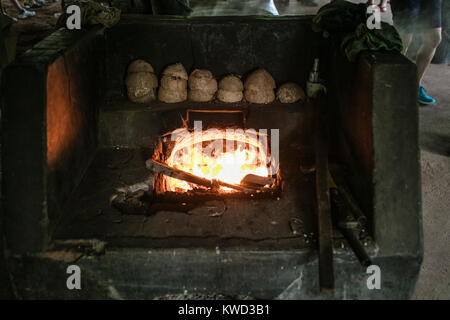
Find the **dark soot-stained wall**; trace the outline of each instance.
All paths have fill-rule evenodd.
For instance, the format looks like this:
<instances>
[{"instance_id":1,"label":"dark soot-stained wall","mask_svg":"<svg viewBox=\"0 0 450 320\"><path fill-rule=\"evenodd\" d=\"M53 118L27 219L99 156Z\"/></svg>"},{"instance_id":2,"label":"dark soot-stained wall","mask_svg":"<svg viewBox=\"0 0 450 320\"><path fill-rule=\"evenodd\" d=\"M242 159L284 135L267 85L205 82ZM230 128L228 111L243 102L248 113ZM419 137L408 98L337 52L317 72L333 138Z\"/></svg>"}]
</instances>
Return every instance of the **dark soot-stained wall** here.
<instances>
[{"instance_id":1,"label":"dark soot-stained wall","mask_svg":"<svg viewBox=\"0 0 450 320\"><path fill-rule=\"evenodd\" d=\"M124 80L126 69L130 62L136 59L143 59L151 63L157 74L161 74L165 66L181 61L189 73L195 68L209 69L217 77L230 73L245 74L257 68L266 68L274 77L278 85L288 81L295 81L304 85L313 62L319 51L320 35L312 31L310 18L257 18L251 19L243 17L193 18L149 18L145 16L129 15L122 18L121 23L105 31L107 42L107 76L109 89L108 94L125 93Z\"/></svg>"},{"instance_id":2,"label":"dark soot-stained wall","mask_svg":"<svg viewBox=\"0 0 450 320\"><path fill-rule=\"evenodd\" d=\"M98 107L100 103L99 97L102 80L102 38L95 29L88 31L69 32L65 30L60 30L48 37L22 56L4 72L4 105L2 117L3 133L3 148L2 153L4 170L3 187L5 219L5 230L8 248L18 252L38 251L46 248L49 243L52 230L70 193L80 180L91 160L96 148Z\"/></svg>"}]
</instances>

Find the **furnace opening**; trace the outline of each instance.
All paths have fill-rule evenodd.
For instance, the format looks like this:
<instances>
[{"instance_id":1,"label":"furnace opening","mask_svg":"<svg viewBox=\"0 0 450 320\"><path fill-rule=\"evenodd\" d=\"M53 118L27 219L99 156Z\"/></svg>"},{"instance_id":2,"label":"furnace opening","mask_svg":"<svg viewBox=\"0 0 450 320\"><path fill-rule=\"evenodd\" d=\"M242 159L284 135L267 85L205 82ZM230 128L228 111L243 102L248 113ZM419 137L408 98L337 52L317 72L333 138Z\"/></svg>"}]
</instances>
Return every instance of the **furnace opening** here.
<instances>
[{"instance_id":1,"label":"furnace opening","mask_svg":"<svg viewBox=\"0 0 450 320\"><path fill-rule=\"evenodd\" d=\"M253 195L257 194L272 193L280 188L279 152L278 147L279 143L278 130L270 130L269 135L267 129L243 129L236 126L203 129L203 121L194 121L194 128L185 127L174 130L159 137L152 159L147 162L147 168L154 172L154 190L158 196L168 193L201 194L229 194L236 193Z\"/></svg>"}]
</instances>

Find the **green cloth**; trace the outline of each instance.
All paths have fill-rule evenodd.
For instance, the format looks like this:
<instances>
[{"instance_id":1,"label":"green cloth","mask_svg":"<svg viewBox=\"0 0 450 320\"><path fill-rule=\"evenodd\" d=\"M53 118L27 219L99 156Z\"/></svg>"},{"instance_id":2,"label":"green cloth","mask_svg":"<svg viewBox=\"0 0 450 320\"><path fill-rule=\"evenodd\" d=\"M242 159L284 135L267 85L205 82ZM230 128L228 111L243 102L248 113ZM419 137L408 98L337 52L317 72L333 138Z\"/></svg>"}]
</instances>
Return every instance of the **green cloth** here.
<instances>
[{"instance_id":1,"label":"green cloth","mask_svg":"<svg viewBox=\"0 0 450 320\"><path fill-rule=\"evenodd\" d=\"M367 22L368 16L366 13L367 8L366 4L356 4L342 0L336 0L320 8L317 14L313 19L313 30L317 32L322 32L324 37L341 38L341 47L349 61L354 61L360 52L365 51L379 51L384 50L401 52L403 48L402 41L396 29L387 23L381 22L381 29L367 29Z\"/></svg>"},{"instance_id":2,"label":"green cloth","mask_svg":"<svg viewBox=\"0 0 450 320\"><path fill-rule=\"evenodd\" d=\"M403 48L402 40L394 27L386 23L382 22L381 25L381 29L373 29L371 30L367 28L366 24L359 24L355 31L345 36L341 43L341 47L350 61L355 61L358 54L363 51L379 51L384 50L401 52Z\"/></svg>"},{"instance_id":3,"label":"green cloth","mask_svg":"<svg viewBox=\"0 0 450 320\"><path fill-rule=\"evenodd\" d=\"M117 8L108 6L91 0L66 0L63 12L59 18L57 22L57 27L65 27L67 19L70 15L67 12L67 7L72 5L76 5L80 8L81 18L81 26L89 26L96 25L100 24L106 27L111 27L119 22L121 14L121 10Z\"/></svg>"},{"instance_id":4,"label":"green cloth","mask_svg":"<svg viewBox=\"0 0 450 320\"><path fill-rule=\"evenodd\" d=\"M339 33L345 33L354 31L359 24L366 21L366 5L362 4L356 4L341 0L337 0L321 7L313 19L313 30L317 32L324 32L324 36L328 36L328 34Z\"/></svg>"}]
</instances>

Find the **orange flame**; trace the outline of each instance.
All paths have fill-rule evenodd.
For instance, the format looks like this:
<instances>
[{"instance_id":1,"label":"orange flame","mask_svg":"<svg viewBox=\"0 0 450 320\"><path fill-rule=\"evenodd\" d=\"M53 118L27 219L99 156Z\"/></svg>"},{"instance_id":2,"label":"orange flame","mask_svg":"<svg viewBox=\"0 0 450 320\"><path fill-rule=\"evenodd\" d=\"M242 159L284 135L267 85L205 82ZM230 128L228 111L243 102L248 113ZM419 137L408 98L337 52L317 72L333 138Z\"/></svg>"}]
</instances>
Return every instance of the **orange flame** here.
<instances>
[{"instance_id":1,"label":"orange flame","mask_svg":"<svg viewBox=\"0 0 450 320\"><path fill-rule=\"evenodd\" d=\"M270 173L267 164L267 146L265 137L251 132L243 132L243 130L227 130L226 132L215 129L211 129L200 132L190 132L184 129L180 129L172 134L172 140L175 135L175 145L167 161L168 165L203 178L220 180L232 184L238 184L247 174L251 174L268 177ZM183 181L165 176L166 182L166 187L168 191L184 192L199 186ZM228 192L232 192L232 189L221 187L221 191Z\"/></svg>"}]
</instances>

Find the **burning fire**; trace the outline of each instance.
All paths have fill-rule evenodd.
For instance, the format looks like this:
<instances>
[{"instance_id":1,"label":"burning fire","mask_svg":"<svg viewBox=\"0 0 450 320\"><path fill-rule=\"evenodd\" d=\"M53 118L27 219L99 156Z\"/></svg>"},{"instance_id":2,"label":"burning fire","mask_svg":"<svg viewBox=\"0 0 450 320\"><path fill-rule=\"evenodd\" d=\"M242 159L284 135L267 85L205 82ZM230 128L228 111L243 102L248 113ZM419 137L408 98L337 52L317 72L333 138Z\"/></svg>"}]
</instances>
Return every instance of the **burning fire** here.
<instances>
[{"instance_id":1,"label":"burning fire","mask_svg":"<svg viewBox=\"0 0 450 320\"><path fill-rule=\"evenodd\" d=\"M230 129L225 131L216 129L209 129L205 131L197 132L190 132L185 129L179 129L172 133L172 140L176 142L167 161L167 165L200 177L212 180L218 180L232 184L239 184L246 175L252 174L264 177L270 177L270 170L268 166L267 136L247 131ZM179 192L187 191L199 186L184 181L169 177L165 177L167 190ZM221 187L222 191L230 192L234 190L225 187Z\"/></svg>"}]
</instances>

